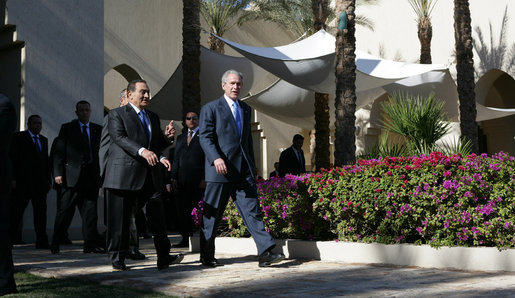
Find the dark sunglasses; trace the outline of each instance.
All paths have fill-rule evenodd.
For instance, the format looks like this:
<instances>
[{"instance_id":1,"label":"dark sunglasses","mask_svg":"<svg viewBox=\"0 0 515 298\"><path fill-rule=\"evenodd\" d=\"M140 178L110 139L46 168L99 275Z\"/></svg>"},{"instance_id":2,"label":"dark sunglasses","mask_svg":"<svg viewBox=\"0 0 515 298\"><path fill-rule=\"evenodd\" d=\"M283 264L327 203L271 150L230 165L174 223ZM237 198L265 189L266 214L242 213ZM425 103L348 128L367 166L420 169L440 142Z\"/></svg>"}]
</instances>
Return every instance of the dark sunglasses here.
<instances>
[{"instance_id":1,"label":"dark sunglasses","mask_svg":"<svg viewBox=\"0 0 515 298\"><path fill-rule=\"evenodd\" d=\"M186 117L186 120L198 120L198 117L194 116L195 117Z\"/></svg>"}]
</instances>

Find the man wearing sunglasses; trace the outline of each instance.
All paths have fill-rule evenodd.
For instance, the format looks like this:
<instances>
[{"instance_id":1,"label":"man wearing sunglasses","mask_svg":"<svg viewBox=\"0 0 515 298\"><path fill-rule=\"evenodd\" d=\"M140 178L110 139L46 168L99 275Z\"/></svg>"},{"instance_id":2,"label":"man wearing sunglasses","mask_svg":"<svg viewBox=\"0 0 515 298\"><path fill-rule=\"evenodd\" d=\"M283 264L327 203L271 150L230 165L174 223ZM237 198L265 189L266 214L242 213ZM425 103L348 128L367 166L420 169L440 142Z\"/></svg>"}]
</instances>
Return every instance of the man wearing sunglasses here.
<instances>
[{"instance_id":1,"label":"man wearing sunglasses","mask_svg":"<svg viewBox=\"0 0 515 298\"><path fill-rule=\"evenodd\" d=\"M204 193L205 186L204 175L204 153L200 145L198 129L199 118L197 112L188 112L185 116L185 123L187 130L177 138L172 167L171 175L172 189L176 194L176 207L178 218L179 231L182 237L181 241L172 247L188 247L188 237L192 236L194 225L191 215L192 208L197 206Z\"/></svg>"}]
</instances>

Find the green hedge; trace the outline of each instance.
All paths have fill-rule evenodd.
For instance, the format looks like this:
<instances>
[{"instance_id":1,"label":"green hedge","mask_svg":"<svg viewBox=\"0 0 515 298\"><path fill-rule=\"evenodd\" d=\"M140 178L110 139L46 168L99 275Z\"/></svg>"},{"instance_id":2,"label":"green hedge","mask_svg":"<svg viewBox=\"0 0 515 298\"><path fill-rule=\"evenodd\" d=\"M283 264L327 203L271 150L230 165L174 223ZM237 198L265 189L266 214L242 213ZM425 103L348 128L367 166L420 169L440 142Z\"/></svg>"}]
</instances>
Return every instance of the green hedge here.
<instances>
[{"instance_id":1,"label":"green hedge","mask_svg":"<svg viewBox=\"0 0 515 298\"><path fill-rule=\"evenodd\" d=\"M502 152L492 156L472 154L464 158L458 155L446 156L437 152L422 156L361 160L356 165L332 169L299 177L290 175L258 182L259 197L267 229L277 238L356 241L363 242L428 244L433 247L448 246L493 246L503 249L515 247L515 159ZM245 236L245 228L233 204L229 203L224 217L230 236Z\"/></svg>"}]
</instances>

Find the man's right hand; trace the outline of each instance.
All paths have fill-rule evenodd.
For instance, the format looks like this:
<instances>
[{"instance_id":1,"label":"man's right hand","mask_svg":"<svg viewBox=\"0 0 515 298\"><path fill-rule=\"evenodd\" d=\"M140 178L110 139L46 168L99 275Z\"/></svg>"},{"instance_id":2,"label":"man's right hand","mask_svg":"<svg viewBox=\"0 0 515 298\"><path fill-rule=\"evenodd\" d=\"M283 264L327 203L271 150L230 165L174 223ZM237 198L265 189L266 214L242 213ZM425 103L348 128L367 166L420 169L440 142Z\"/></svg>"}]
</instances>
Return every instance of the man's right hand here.
<instances>
[{"instance_id":1,"label":"man's right hand","mask_svg":"<svg viewBox=\"0 0 515 298\"><path fill-rule=\"evenodd\" d=\"M153 166L157 164L159 161L159 160L156 154L153 152L147 149L145 149L141 154L142 157L145 158L149 165Z\"/></svg>"},{"instance_id":2,"label":"man's right hand","mask_svg":"<svg viewBox=\"0 0 515 298\"><path fill-rule=\"evenodd\" d=\"M62 176L56 176L54 179L55 182L59 185L61 185L63 182Z\"/></svg>"},{"instance_id":3,"label":"man's right hand","mask_svg":"<svg viewBox=\"0 0 515 298\"><path fill-rule=\"evenodd\" d=\"M214 161L214 165L217 173L223 175L227 174L227 168L223 159L221 158L219 158Z\"/></svg>"}]
</instances>

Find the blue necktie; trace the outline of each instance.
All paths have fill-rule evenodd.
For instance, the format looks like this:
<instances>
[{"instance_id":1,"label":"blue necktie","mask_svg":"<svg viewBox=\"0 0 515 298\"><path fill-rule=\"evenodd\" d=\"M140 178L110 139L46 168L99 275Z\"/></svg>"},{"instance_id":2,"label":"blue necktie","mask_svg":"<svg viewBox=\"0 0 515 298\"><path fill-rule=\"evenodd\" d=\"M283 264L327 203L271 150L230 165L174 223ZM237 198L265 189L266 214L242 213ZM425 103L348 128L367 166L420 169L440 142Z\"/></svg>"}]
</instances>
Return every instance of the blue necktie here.
<instances>
[{"instance_id":1,"label":"blue necktie","mask_svg":"<svg viewBox=\"0 0 515 298\"><path fill-rule=\"evenodd\" d=\"M235 120L238 131L238 133L241 137L242 127L242 123L240 114L237 102L235 101L232 106L233 106L234 115L233 115Z\"/></svg>"},{"instance_id":2,"label":"blue necktie","mask_svg":"<svg viewBox=\"0 0 515 298\"><path fill-rule=\"evenodd\" d=\"M38 152L41 152L41 146L39 142L38 136L35 135L33 138L34 138L34 142L36 146Z\"/></svg>"},{"instance_id":3,"label":"blue necktie","mask_svg":"<svg viewBox=\"0 0 515 298\"><path fill-rule=\"evenodd\" d=\"M145 132L146 132L148 140L149 138L150 140L150 134L151 134L149 129L147 119L146 114L144 110L141 110L139 114L138 114L142 124L143 124Z\"/></svg>"}]
</instances>

